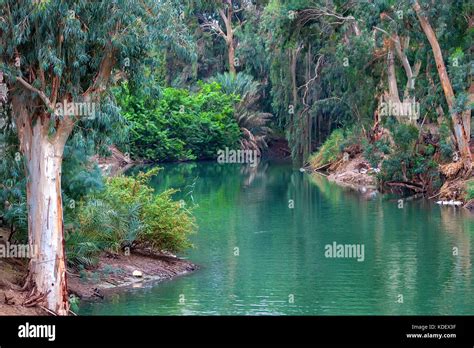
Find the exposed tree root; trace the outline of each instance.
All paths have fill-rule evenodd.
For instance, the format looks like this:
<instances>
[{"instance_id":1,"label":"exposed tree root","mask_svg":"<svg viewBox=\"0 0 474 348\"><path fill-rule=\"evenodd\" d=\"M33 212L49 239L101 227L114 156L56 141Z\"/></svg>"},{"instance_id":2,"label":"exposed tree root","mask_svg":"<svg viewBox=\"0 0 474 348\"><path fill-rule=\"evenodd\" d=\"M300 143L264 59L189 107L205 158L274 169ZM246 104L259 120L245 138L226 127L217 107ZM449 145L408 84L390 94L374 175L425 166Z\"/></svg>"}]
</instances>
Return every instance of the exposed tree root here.
<instances>
[{"instance_id":1,"label":"exposed tree root","mask_svg":"<svg viewBox=\"0 0 474 348\"><path fill-rule=\"evenodd\" d=\"M34 290L35 288L35 286L33 278L31 273L29 271L28 274L25 279L23 287L19 290L22 291Z\"/></svg>"},{"instance_id":2,"label":"exposed tree root","mask_svg":"<svg viewBox=\"0 0 474 348\"><path fill-rule=\"evenodd\" d=\"M26 307L33 307L38 305L43 302L48 294L49 294L50 290L49 290L45 293L40 293L30 297L23 302L22 305ZM35 291L36 293L36 289L34 289Z\"/></svg>"}]
</instances>

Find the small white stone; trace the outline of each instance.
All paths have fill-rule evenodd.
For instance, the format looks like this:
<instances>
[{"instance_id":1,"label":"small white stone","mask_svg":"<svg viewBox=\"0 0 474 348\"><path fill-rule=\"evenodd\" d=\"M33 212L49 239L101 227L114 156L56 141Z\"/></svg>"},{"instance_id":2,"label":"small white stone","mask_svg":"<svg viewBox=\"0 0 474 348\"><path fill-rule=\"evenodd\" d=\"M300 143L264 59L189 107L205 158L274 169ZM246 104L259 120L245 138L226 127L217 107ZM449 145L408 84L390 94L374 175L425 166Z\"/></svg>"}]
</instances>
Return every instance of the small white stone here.
<instances>
[{"instance_id":1,"label":"small white stone","mask_svg":"<svg viewBox=\"0 0 474 348\"><path fill-rule=\"evenodd\" d=\"M136 270L134 271L133 272L133 276L139 278L143 277L143 275L141 271Z\"/></svg>"}]
</instances>

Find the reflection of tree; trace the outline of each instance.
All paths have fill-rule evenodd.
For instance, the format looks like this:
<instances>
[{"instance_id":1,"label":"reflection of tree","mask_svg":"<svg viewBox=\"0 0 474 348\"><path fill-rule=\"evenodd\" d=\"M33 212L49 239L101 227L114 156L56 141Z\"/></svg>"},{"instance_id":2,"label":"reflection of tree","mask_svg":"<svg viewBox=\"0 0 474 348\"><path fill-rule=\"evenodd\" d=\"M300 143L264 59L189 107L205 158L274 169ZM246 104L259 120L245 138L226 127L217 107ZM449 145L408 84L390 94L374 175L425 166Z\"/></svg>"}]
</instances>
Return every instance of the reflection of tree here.
<instances>
[{"instance_id":1,"label":"reflection of tree","mask_svg":"<svg viewBox=\"0 0 474 348\"><path fill-rule=\"evenodd\" d=\"M452 245L448 248L447 252L450 253L455 261L455 267L456 271L454 275L456 277L455 284L463 281L457 277L463 276L466 277L466 284L472 284L472 270L471 247L471 239L473 235L474 227L474 218L470 212L454 207L440 207L440 216L442 229L452 237ZM459 256L453 256L453 247L459 248L458 249Z\"/></svg>"},{"instance_id":2,"label":"reflection of tree","mask_svg":"<svg viewBox=\"0 0 474 348\"><path fill-rule=\"evenodd\" d=\"M253 181L257 178L264 178L266 172L268 168L268 162L264 162L262 163L258 163L260 164L254 166L246 165L247 166L242 166L240 172L243 176L244 180L244 186L247 187L251 185Z\"/></svg>"},{"instance_id":3,"label":"reflection of tree","mask_svg":"<svg viewBox=\"0 0 474 348\"><path fill-rule=\"evenodd\" d=\"M232 314L234 302L230 297L235 296L244 305L237 310L254 313L251 305L263 306L262 311L281 310L273 300L288 301L288 294L295 294L297 306L284 307L293 314L301 313L302 303L316 314L432 314L465 313L465 309L452 308L473 301L464 297L472 292L471 237L473 219L464 218L458 213L436 207L424 201L410 201L400 210L397 201L387 201L380 198L368 201L352 190L345 190L321 177L312 177L288 166L273 165L262 162L256 167L237 165L223 165L208 163L169 165L153 181L158 191L170 187L183 190L194 182L193 195L198 206L195 212L202 236L197 235L199 252L189 257L201 265L212 264L212 273L209 277L209 289L199 289L225 300L215 301L226 308L215 308L219 313ZM324 245L335 241L342 243L359 243L365 245L366 259L364 263L329 261L324 257ZM452 257L452 246L458 246L461 257ZM403 294L404 304L396 303L398 294ZM240 256L234 256L234 247L239 247ZM294 208L290 209L288 200L294 200Z\"/></svg>"}]
</instances>

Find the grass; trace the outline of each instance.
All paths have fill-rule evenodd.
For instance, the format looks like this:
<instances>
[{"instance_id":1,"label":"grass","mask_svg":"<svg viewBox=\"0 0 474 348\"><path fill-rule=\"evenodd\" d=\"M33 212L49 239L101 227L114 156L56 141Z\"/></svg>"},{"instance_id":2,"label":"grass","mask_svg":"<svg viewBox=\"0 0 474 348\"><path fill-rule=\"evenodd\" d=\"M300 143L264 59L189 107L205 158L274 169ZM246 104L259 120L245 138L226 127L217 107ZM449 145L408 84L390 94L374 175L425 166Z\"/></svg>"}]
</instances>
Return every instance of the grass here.
<instances>
[{"instance_id":1,"label":"grass","mask_svg":"<svg viewBox=\"0 0 474 348\"><path fill-rule=\"evenodd\" d=\"M310 167L317 168L329 163L334 162L337 158L341 151L341 147L345 140L344 131L341 129L335 129L331 134L325 141L318 151L310 156L309 161Z\"/></svg>"}]
</instances>

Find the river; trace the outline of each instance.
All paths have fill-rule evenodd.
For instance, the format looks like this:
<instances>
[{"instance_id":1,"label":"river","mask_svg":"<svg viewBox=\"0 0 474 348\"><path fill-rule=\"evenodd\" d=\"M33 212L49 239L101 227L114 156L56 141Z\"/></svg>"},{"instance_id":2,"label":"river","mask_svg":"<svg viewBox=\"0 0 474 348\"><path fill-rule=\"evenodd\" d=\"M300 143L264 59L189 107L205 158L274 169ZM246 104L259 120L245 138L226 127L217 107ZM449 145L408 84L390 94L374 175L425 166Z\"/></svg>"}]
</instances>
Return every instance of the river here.
<instances>
[{"instance_id":1,"label":"river","mask_svg":"<svg viewBox=\"0 0 474 348\"><path fill-rule=\"evenodd\" d=\"M182 190L176 196L194 209L199 231L191 237L195 248L180 255L201 266L197 272L171 280L127 290L100 302L81 304L79 314L86 315L420 315L474 314L473 260L474 254L474 218L460 208L440 206L426 200L408 201L401 206L397 200L379 196L368 199L358 193L338 187L323 177L310 175L284 163L261 163L256 167L237 165L221 165L211 162L168 164L151 183L158 191L171 187ZM359 246L359 257L328 257L327 250L335 244Z\"/></svg>"}]
</instances>

